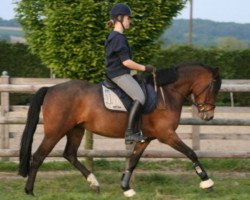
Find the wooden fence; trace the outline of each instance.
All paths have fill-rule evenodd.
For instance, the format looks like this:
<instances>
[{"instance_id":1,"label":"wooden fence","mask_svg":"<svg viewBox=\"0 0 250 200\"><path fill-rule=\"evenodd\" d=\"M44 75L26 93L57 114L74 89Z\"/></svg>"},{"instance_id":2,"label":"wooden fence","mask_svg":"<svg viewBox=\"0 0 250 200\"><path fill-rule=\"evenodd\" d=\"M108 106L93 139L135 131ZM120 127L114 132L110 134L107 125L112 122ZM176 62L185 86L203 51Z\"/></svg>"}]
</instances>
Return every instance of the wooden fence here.
<instances>
[{"instance_id":1,"label":"wooden fence","mask_svg":"<svg viewBox=\"0 0 250 200\"><path fill-rule=\"evenodd\" d=\"M9 149L9 136L10 138L9 127L13 124L25 124L27 118L21 117L11 117L9 114L12 107L9 103L9 93L33 93L43 86L50 86L67 81L68 79L33 78L11 78L4 71L0 79L1 104L0 123L0 157L18 157L18 149ZM180 125L192 125L192 134L187 136L192 142L192 147L200 157L245 157L250 158L250 151L245 151L235 152L231 150L226 152L222 151L200 151L200 140L205 139L217 139L230 140L235 139L250 140L250 134L241 135L240 133L236 134L231 134L227 136L218 134L200 134L200 126L204 125L209 126L220 126L224 125L229 126L250 126L250 119L217 119L207 122L191 117L181 119ZM250 92L250 80L223 80L220 92L230 92L232 98L234 92ZM99 150L82 150L77 154L84 157L127 157L131 154L131 150L108 150L101 151ZM177 152L155 151L146 151L143 156L149 158L183 157L185 156ZM62 150L55 150L49 155L53 157L58 157L62 155ZM41 118L39 123L43 123Z\"/></svg>"}]
</instances>

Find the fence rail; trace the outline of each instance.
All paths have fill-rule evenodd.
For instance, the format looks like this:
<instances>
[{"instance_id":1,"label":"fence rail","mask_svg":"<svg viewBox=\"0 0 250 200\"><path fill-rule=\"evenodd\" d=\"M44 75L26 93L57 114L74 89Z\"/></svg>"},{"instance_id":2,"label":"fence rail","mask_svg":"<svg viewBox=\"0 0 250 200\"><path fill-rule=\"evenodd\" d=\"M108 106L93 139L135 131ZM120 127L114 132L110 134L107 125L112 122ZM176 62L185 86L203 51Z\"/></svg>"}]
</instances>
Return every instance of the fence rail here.
<instances>
[{"instance_id":1,"label":"fence rail","mask_svg":"<svg viewBox=\"0 0 250 200\"><path fill-rule=\"evenodd\" d=\"M50 86L70 80L68 79L53 79L31 78L10 78L8 75L4 74L0 79L1 104L0 127L0 157L18 157L18 150L13 149L9 149L9 126L16 124L25 124L27 118L21 117L13 117L9 116L10 105L9 104L9 93L33 93L43 86ZM246 140L250 140L250 134L233 134L227 135L219 134L201 134L199 130L201 125L218 126L226 125L227 126L250 126L250 119L214 119L208 122L195 118L181 118L180 125L192 125L193 129L192 134L184 137L191 138L193 148L200 157L233 157L250 158L250 152L238 152L224 151L226 152L218 151L214 152L210 151L200 151L200 140L205 139L217 139L230 140L235 139ZM250 92L250 80L223 80L220 92ZM88 157L128 157L132 152L128 150L118 151L113 150L111 151L84 150L79 152L79 156ZM184 157L183 155L177 152L147 151L143 154L143 157L150 158ZM48 156L57 157L62 156L62 150L51 151L53 152ZM40 119L39 123L42 124L44 120Z\"/></svg>"}]
</instances>

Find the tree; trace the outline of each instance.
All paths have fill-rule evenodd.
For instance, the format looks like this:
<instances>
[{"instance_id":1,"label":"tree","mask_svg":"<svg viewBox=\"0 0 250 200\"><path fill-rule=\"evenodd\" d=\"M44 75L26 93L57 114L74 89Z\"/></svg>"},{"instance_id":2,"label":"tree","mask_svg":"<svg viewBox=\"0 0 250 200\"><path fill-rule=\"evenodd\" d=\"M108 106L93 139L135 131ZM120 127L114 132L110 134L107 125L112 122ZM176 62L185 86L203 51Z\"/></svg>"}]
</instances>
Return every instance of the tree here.
<instances>
[{"instance_id":1,"label":"tree","mask_svg":"<svg viewBox=\"0 0 250 200\"><path fill-rule=\"evenodd\" d=\"M64 77L88 80L92 82L98 82L103 77L104 71L104 44L105 38L110 30L107 29L106 24L109 18L109 9L119 1L111 0L109 1L97 0L22 0L17 2L17 18L22 27L25 32L26 39L32 52L40 57L44 64L48 65L58 77ZM157 39L166 27L171 23L171 19L181 10L186 2L186 0L150 0L137 0L139 1L130 0L126 3L132 8L132 12L135 17L133 22L134 26L127 33L135 60L146 64L159 47Z\"/></svg>"}]
</instances>

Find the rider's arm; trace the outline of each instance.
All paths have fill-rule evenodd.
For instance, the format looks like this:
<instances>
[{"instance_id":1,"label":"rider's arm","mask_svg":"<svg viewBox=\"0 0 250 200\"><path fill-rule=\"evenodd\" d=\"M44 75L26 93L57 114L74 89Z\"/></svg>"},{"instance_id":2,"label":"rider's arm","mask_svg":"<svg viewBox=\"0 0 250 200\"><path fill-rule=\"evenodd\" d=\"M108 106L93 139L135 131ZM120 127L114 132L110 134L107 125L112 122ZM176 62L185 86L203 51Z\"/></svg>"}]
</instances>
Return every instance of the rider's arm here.
<instances>
[{"instance_id":1,"label":"rider's arm","mask_svg":"<svg viewBox=\"0 0 250 200\"><path fill-rule=\"evenodd\" d=\"M130 59L128 59L124 61L123 60L122 64L127 67L133 70L145 71L146 67L145 66L134 61Z\"/></svg>"}]
</instances>

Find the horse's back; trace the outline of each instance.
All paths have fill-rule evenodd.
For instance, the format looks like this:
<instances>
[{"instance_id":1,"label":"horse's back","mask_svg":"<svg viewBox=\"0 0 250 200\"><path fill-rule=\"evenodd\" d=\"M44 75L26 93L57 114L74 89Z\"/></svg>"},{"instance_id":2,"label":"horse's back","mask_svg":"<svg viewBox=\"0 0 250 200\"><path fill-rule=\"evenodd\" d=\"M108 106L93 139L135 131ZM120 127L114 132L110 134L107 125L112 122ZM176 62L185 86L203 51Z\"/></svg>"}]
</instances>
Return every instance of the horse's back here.
<instances>
[{"instance_id":1,"label":"horse's back","mask_svg":"<svg viewBox=\"0 0 250 200\"><path fill-rule=\"evenodd\" d=\"M75 91L80 89L83 90L81 89L86 89L96 87L96 84L91 83L85 80L70 80L53 86L49 89L52 91L63 91L68 90Z\"/></svg>"},{"instance_id":2,"label":"horse's back","mask_svg":"<svg viewBox=\"0 0 250 200\"><path fill-rule=\"evenodd\" d=\"M99 99L100 93L100 85L90 83L86 81L76 80L72 80L50 87L44 99L43 106L43 110L44 124L49 124L52 120L58 122L58 127L61 122L68 123L72 126L79 121L80 121L84 114L88 111L90 107L93 107L92 104Z\"/></svg>"},{"instance_id":3,"label":"horse's back","mask_svg":"<svg viewBox=\"0 0 250 200\"><path fill-rule=\"evenodd\" d=\"M69 81L55 85L50 88L49 88L48 92L46 96L48 98L49 96L58 95L59 95L61 99L66 98L75 98L80 95L85 94L89 94L94 92L100 89L99 85L91 83L87 81L83 80L71 80Z\"/></svg>"}]
</instances>

